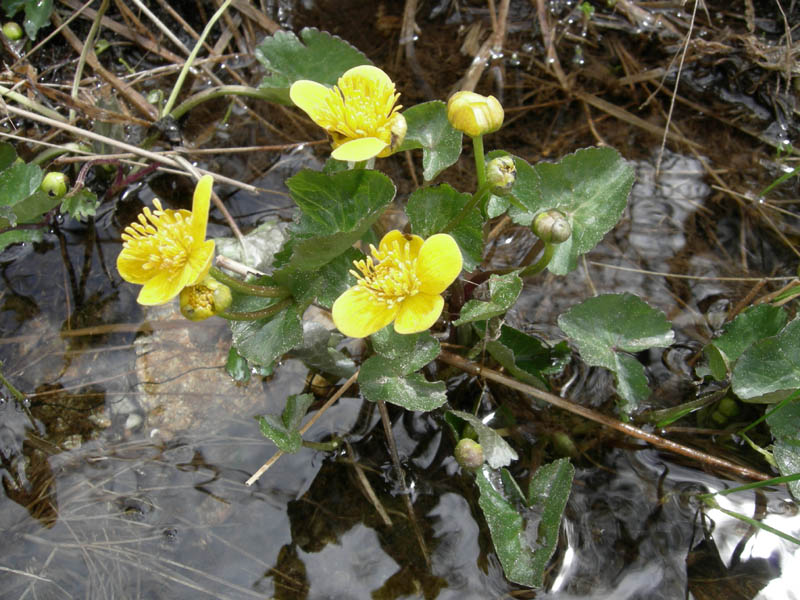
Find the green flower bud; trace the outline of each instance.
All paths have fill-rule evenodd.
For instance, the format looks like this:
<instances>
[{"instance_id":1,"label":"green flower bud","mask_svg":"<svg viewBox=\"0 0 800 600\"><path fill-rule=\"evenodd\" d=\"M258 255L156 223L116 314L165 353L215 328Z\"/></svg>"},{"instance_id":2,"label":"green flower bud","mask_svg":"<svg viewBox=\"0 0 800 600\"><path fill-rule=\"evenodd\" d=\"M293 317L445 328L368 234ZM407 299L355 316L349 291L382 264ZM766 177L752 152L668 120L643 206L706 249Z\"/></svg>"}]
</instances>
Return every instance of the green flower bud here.
<instances>
[{"instance_id":1,"label":"green flower bud","mask_svg":"<svg viewBox=\"0 0 800 600\"><path fill-rule=\"evenodd\" d=\"M478 136L498 130L502 125L504 117L504 111L498 100L493 96L485 96L469 91L459 91L451 96L447 104L447 112L448 120L454 128L472 137Z\"/></svg>"},{"instance_id":2,"label":"green flower bud","mask_svg":"<svg viewBox=\"0 0 800 600\"><path fill-rule=\"evenodd\" d=\"M9 21L2 26L3 33L10 41L16 41L20 40L23 36L23 31L19 24L13 21Z\"/></svg>"},{"instance_id":3,"label":"green flower bud","mask_svg":"<svg viewBox=\"0 0 800 600\"><path fill-rule=\"evenodd\" d=\"M68 184L68 178L64 173L53 171L47 173L40 185L40 189L52 196L59 197L66 195Z\"/></svg>"},{"instance_id":4,"label":"green flower bud","mask_svg":"<svg viewBox=\"0 0 800 600\"><path fill-rule=\"evenodd\" d=\"M558 210L552 209L537 215L534 220L532 228L534 233L543 241L550 244L559 244L564 242L570 238L571 234L571 226L565 215Z\"/></svg>"},{"instance_id":5,"label":"green flower bud","mask_svg":"<svg viewBox=\"0 0 800 600\"><path fill-rule=\"evenodd\" d=\"M738 415L740 410L737 401L729 396L726 396L720 400L717 410L723 415L727 417L734 417Z\"/></svg>"},{"instance_id":6,"label":"green flower bud","mask_svg":"<svg viewBox=\"0 0 800 600\"><path fill-rule=\"evenodd\" d=\"M484 464L484 455L481 445L469 438L463 438L457 443L454 453L456 460L461 467L468 470L477 470Z\"/></svg>"},{"instance_id":7,"label":"green flower bud","mask_svg":"<svg viewBox=\"0 0 800 600\"><path fill-rule=\"evenodd\" d=\"M209 276L204 279L200 284L185 287L181 292L179 297L181 314L188 319L194 321L201 321L224 311L233 303L230 288Z\"/></svg>"},{"instance_id":8,"label":"green flower bud","mask_svg":"<svg viewBox=\"0 0 800 600\"><path fill-rule=\"evenodd\" d=\"M507 194L511 191L516 179L516 168L513 159L509 156L502 156L493 159L488 162L486 168L487 181L491 187L491 193L502 196Z\"/></svg>"}]
</instances>

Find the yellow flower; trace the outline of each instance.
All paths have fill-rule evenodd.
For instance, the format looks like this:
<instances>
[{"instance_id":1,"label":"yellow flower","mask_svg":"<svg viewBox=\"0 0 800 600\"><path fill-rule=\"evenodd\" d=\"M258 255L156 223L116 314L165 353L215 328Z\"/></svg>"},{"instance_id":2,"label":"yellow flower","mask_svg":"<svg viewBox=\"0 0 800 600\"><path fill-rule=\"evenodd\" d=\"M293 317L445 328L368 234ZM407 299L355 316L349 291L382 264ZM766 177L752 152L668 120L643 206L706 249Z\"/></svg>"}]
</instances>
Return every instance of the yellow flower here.
<instances>
[{"instance_id":1,"label":"yellow flower","mask_svg":"<svg viewBox=\"0 0 800 600\"><path fill-rule=\"evenodd\" d=\"M504 119L504 111L498 100L493 96L485 96L469 91L459 91L451 96L447 104L447 113L448 119L454 128L473 137L496 131L501 127Z\"/></svg>"},{"instance_id":2,"label":"yellow flower","mask_svg":"<svg viewBox=\"0 0 800 600\"><path fill-rule=\"evenodd\" d=\"M166 303L179 294L184 287L196 284L205 278L209 271L214 252L214 242L205 240L213 178L206 174L198 182L194 192L192 211L164 209L158 199L154 200L155 212L146 207L136 222L125 228L122 238L123 248L117 259L117 269L124 280L135 284L144 284L136 300L142 305L154 305Z\"/></svg>"},{"instance_id":3,"label":"yellow flower","mask_svg":"<svg viewBox=\"0 0 800 600\"><path fill-rule=\"evenodd\" d=\"M462 256L456 241L449 234L435 234L424 241L418 236L405 234L395 230L385 234L377 249L371 245L372 256L354 263L360 273L350 271L359 281L338 298L332 308L333 320L339 330L349 337L363 338L381 329L393 321L396 333L409 334L426 330L434 324L442 312L444 303L442 293L456 278L462 270Z\"/></svg>"},{"instance_id":4,"label":"yellow flower","mask_svg":"<svg viewBox=\"0 0 800 600\"><path fill-rule=\"evenodd\" d=\"M394 84L385 72L375 66L363 65L348 70L339 79L337 85L331 88L314 81L300 80L293 83L290 89L290 99L315 122L331 135L333 148L332 157L338 160L356 162L390 155L403 141L407 127L405 119L399 111L402 107L396 104L399 94L395 90Z\"/></svg>"}]
</instances>

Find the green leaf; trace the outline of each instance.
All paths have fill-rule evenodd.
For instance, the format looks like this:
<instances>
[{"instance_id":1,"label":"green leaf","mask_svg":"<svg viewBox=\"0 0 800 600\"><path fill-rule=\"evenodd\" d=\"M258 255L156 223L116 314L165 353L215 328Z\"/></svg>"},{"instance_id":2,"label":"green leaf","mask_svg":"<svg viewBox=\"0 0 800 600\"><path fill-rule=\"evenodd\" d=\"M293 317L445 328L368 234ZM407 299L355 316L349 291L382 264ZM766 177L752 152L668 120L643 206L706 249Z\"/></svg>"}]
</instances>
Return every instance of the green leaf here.
<instances>
[{"instance_id":1,"label":"green leaf","mask_svg":"<svg viewBox=\"0 0 800 600\"><path fill-rule=\"evenodd\" d=\"M649 306L637 297L627 293L603 295L591 298L573 307L558 318L559 327L577 344L583 360L591 365L603 367L613 371L616 375L618 391L624 403L621 407L627 414L650 395L643 367L635 358L621 353L626 352L633 353L658 346L667 346L672 343L674 335L663 313Z\"/></svg>"},{"instance_id":2,"label":"green leaf","mask_svg":"<svg viewBox=\"0 0 800 600\"><path fill-rule=\"evenodd\" d=\"M265 39L256 49L255 54L256 58L268 72L258 88L264 92L265 99L282 104L291 104L288 91L292 83L302 79L315 81L327 85L334 85L343 73L353 67L370 63L365 55L340 38L313 28L304 28L300 33L300 39L293 32L279 31Z\"/></svg>"},{"instance_id":3,"label":"green leaf","mask_svg":"<svg viewBox=\"0 0 800 600\"><path fill-rule=\"evenodd\" d=\"M478 442L481 446L483 450L485 461L491 468L496 469L507 466L513 461L518 459L518 455L508 443L493 429L484 424L480 419L471 414L462 411L452 410L450 413L465 421L470 424L478 435Z\"/></svg>"},{"instance_id":4,"label":"green leaf","mask_svg":"<svg viewBox=\"0 0 800 600\"><path fill-rule=\"evenodd\" d=\"M488 283L490 298L489 302L478 300L470 300L462 307L460 318L453 323L456 326L476 321L486 320L493 317L503 315L516 301L522 289L523 281L515 272L504 275L492 275Z\"/></svg>"},{"instance_id":5,"label":"green leaf","mask_svg":"<svg viewBox=\"0 0 800 600\"><path fill-rule=\"evenodd\" d=\"M250 370L246 359L237 352L235 347L232 346L229 351L225 367L226 371L235 382L246 383L250 378Z\"/></svg>"},{"instance_id":6,"label":"green leaf","mask_svg":"<svg viewBox=\"0 0 800 600\"><path fill-rule=\"evenodd\" d=\"M470 194L460 193L447 184L437 186L419 188L409 197L406 211L413 233L425 238L439 232L455 218L459 215L471 198ZM464 259L464 268L471 272L482 261L483 245L483 221L476 207L450 233L459 245Z\"/></svg>"},{"instance_id":7,"label":"green leaf","mask_svg":"<svg viewBox=\"0 0 800 600\"><path fill-rule=\"evenodd\" d=\"M17 155L14 146L8 143L4 142L0 142L0 171L7 169L15 160Z\"/></svg>"},{"instance_id":8,"label":"green leaf","mask_svg":"<svg viewBox=\"0 0 800 600\"><path fill-rule=\"evenodd\" d=\"M407 131L403 142L396 152L419 148L423 148L423 176L426 181L431 181L442 171L456 162L460 155L462 147L462 133L454 129L447 119L447 110L444 102L436 100L416 105L403 112L407 125Z\"/></svg>"},{"instance_id":9,"label":"green leaf","mask_svg":"<svg viewBox=\"0 0 800 600\"><path fill-rule=\"evenodd\" d=\"M75 193L64 196L61 201L60 212L67 213L74 219L79 220L95 215L99 202L97 195L84 187Z\"/></svg>"},{"instance_id":10,"label":"green leaf","mask_svg":"<svg viewBox=\"0 0 800 600\"><path fill-rule=\"evenodd\" d=\"M38 190L43 178L42 170L36 164L28 164L21 162L17 162L0 172L0 205L5 206L13 207L32 195Z\"/></svg>"},{"instance_id":11,"label":"green leaf","mask_svg":"<svg viewBox=\"0 0 800 600\"><path fill-rule=\"evenodd\" d=\"M35 223L40 221L41 217L57 206L62 199L52 196L40 190L36 190L34 193L11 208L18 223ZM5 226L1 222L0 227Z\"/></svg>"},{"instance_id":12,"label":"green leaf","mask_svg":"<svg viewBox=\"0 0 800 600\"><path fill-rule=\"evenodd\" d=\"M517 179L512 190L513 196L527 208L527 213L512 204L508 215L517 223L528 226L539 211L556 208L565 214L572 228L572 237L557 247L548 269L555 274L563 275L577 267L577 257L594 248L617 223L626 205L634 180L634 169L611 147L583 149L565 157L558 163L539 163L532 168L524 159L514 157L517 173Z\"/></svg>"},{"instance_id":13,"label":"green leaf","mask_svg":"<svg viewBox=\"0 0 800 600\"><path fill-rule=\"evenodd\" d=\"M363 254L354 248L349 248L342 254L318 269L309 271L298 271L291 268L282 269L274 274L276 280L291 291L293 296L299 304L304 305L309 304L315 301L325 308L330 309L337 298L356 282L350 271L354 268L353 261L363 258Z\"/></svg>"},{"instance_id":14,"label":"green leaf","mask_svg":"<svg viewBox=\"0 0 800 600\"><path fill-rule=\"evenodd\" d=\"M329 175L305 169L287 181L291 194L301 211L300 220L289 228L292 254L288 266L301 270L318 269L346 251L365 234L387 206L392 202L396 188L386 176L376 171L356 170Z\"/></svg>"},{"instance_id":15,"label":"green leaf","mask_svg":"<svg viewBox=\"0 0 800 600\"><path fill-rule=\"evenodd\" d=\"M23 23L23 28L30 39L34 40L39 29L49 23L50 18L53 8L53 0L29 0L25 5L25 19Z\"/></svg>"},{"instance_id":16,"label":"green leaf","mask_svg":"<svg viewBox=\"0 0 800 600\"><path fill-rule=\"evenodd\" d=\"M561 373L571 356L568 346L563 342L552 348L537 338L503 324L500 336L497 340L491 340L486 343L486 349L491 355L496 360L517 379L541 389L547 389L545 382L545 375ZM476 324L476 330L483 336L483 329Z\"/></svg>"},{"instance_id":17,"label":"green leaf","mask_svg":"<svg viewBox=\"0 0 800 600\"><path fill-rule=\"evenodd\" d=\"M406 375L414 372L425 366L438 357L441 348L439 342L427 331L414 334L400 334L394 331L394 327L390 325L373 334L370 338L377 353L391 364L390 373L398 375Z\"/></svg>"},{"instance_id":18,"label":"green leaf","mask_svg":"<svg viewBox=\"0 0 800 600\"><path fill-rule=\"evenodd\" d=\"M704 352L709 362L709 366L715 379L722 380L726 378L731 367L739 358L745 350L758 340L778 334L787 322L787 313L782 308L765 304L750 307L744 311L725 327L724 332L704 348Z\"/></svg>"},{"instance_id":19,"label":"green leaf","mask_svg":"<svg viewBox=\"0 0 800 600\"><path fill-rule=\"evenodd\" d=\"M414 373L407 375L393 375L393 362L381 356L373 356L363 363L358 378L359 385L364 397L373 402L381 401L388 402L398 405L408 410L419 411L429 411L441 407L447 400L445 383L441 381L429 382L419 373Z\"/></svg>"},{"instance_id":20,"label":"green leaf","mask_svg":"<svg viewBox=\"0 0 800 600\"><path fill-rule=\"evenodd\" d=\"M39 229L13 229L0 233L0 252L10 245L17 243L29 243L38 242L43 239L43 232Z\"/></svg>"},{"instance_id":21,"label":"green leaf","mask_svg":"<svg viewBox=\"0 0 800 600\"><path fill-rule=\"evenodd\" d=\"M343 338L340 334L332 332L319 323L311 321L303 321L303 342L290 352L291 356L299 359L307 366L318 371L341 377L349 377L356 371L355 362L335 348Z\"/></svg>"},{"instance_id":22,"label":"green leaf","mask_svg":"<svg viewBox=\"0 0 800 600\"><path fill-rule=\"evenodd\" d=\"M283 412L280 417L271 414L257 417L262 434L272 440L280 450L286 453L295 453L302 447L302 438L297 430L308 409L314 401L314 396L310 394L290 395Z\"/></svg>"},{"instance_id":23,"label":"green leaf","mask_svg":"<svg viewBox=\"0 0 800 600\"><path fill-rule=\"evenodd\" d=\"M800 400L795 399L775 410L767 416L766 421L776 442L773 446L773 456L778 466L781 475L790 475L800 472ZM791 491L796 498L800 498L800 482L795 481L788 484Z\"/></svg>"},{"instance_id":24,"label":"green leaf","mask_svg":"<svg viewBox=\"0 0 800 600\"><path fill-rule=\"evenodd\" d=\"M744 352L735 365L732 375L732 387L735 394L742 399L753 399L773 392L800 388L800 318L795 318L779 334L759 341L753 344Z\"/></svg>"},{"instance_id":25,"label":"green leaf","mask_svg":"<svg viewBox=\"0 0 800 600\"><path fill-rule=\"evenodd\" d=\"M255 364L265 366L271 366L276 360L302 342L303 338L302 324L295 305L291 305L272 317L253 321L231 321L232 343L242 357Z\"/></svg>"},{"instance_id":26,"label":"green leaf","mask_svg":"<svg viewBox=\"0 0 800 600\"><path fill-rule=\"evenodd\" d=\"M574 470L566 458L539 468L530 484L528 498L531 503L536 503L536 510L523 510L521 515L502 494L496 490L483 472L477 474L476 481L480 490L479 504L484 514L497 554L507 578L516 583L534 588L542 586L546 567L556 547L561 517L569 495Z\"/></svg>"}]
</instances>

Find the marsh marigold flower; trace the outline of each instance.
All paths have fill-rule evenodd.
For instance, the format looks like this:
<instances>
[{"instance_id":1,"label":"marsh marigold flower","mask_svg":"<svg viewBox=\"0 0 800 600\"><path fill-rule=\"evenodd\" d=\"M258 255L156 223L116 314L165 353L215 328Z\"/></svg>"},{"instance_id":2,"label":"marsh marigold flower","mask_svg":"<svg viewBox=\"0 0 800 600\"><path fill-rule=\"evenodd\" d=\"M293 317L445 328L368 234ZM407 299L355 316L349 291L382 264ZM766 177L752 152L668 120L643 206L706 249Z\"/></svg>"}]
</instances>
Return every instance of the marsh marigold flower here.
<instances>
[{"instance_id":1,"label":"marsh marigold flower","mask_svg":"<svg viewBox=\"0 0 800 600\"><path fill-rule=\"evenodd\" d=\"M447 102L447 112L448 120L454 128L473 137L493 132L501 128L504 118L504 111L498 100L493 96L485 96L469 91L459 91L452 95Z\"/></svg>"},{"instance_id":2,"label":"marsh marigold flower","mask_svg":"<svg viewBox=\"0 0 800 600\"><path fill-rule=\"evenodd\" d=\"M166 303L179 294L184 287L196 284L205 278L209 271L214 252L214 242L205 240L213 178L207 174L200 179L194 191L192 211L164 209L158 199L154 199L155 211L146 207L136 222L125 228L122 235L123 248L117 260L117 268L122 278L131 283L144 285L136 300L142 305L154 305Z\"/></svg>"},{"instance_id":3,"label":"marsh marigold flower","mask_svg":"<svg viewBox=\"0 0 800 600\"><path fill-rule=\"evenodd\" d=\"M358 282L337 299L332 308L333 320L339 330L347 336L361 338L372 334L394 321L395 332L409 334L424 331L434 324L443 310L444 300L441 294L458 276L462 268L462 256L456 241L449 234L436 234L425 240L415 235L407 235L396 230L385 234L377 249L371 245L371 255L354 263L359 272L351 271Z\"/></svg>"},{"instance_id":4,"label":"marsh marigold flower","mask_svg":"<svg viewBox=\"0 0 800 600\"><path fill-rule=\"evenodd\" d=\"M402 107L396 104L399 96L392 81L385 72L375 66L363 65L349 69L339 79L336 86L330 88L315 81L305 80L296 81L290 88L290 99L318 125L325 129L331 136L333 149L332 158L344 161L364 161L376 156L383 157L390 155L403 141L407 127L405 119L399 111Z\"/></svg>"}]
</instances>

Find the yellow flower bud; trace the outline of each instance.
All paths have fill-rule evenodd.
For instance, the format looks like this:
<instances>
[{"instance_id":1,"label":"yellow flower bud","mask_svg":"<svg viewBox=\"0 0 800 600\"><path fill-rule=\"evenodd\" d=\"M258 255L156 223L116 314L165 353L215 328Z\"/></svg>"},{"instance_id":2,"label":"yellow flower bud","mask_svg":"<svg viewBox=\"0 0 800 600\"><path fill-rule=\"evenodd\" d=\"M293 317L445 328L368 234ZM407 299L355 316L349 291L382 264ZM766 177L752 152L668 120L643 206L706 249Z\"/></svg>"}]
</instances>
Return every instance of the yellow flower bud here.
<instances>
[{"instance_id":1,"label":"yellow flower bud","mask_svg":"<svg viewBox=\"0 0 800 600\"><path fill-rule=\"evenodd\" d=\"M486 168L487 182L489 183L492 193L502 196L510 192L516 180L516 168L513 159L509 156L503 156L492 159L488 162Z\"/></svg>"},{"instance_id":2,"label":"yellow flower bud","mask_svg":"<svg viewBox=\"0 0 800 600\"><path fill-rule=\"evenodd\" d=\"M503 125L504 111L498 100L493 96L485 96L469 91L459 91L451 96L447 104L447 112L448 120L454 128L473 137L496 131Z\"/></svg>"},{"instance_id":3,"label":"yellow flower bud","mask_svg":"<svg viewBox=\"0 0 800 600\"><path fill-rule=\"evenodd\" d=\"M181 313L189 320L198 321L206 319L226 310L232 302L232 295L229 287L210 277L206 277L200 284L184 287L179 296Z\"/></svg>"},{"instance_id":4,"label":"yellow flower bud","mask_svg":"<svg viewBox=\"0 0 800 600\"><path fill-rule=\"evenodd\" d=\"M532 226L533 232L543 241L550 244L560 244L568 240L571 235L571 226L565 215L558 210L552 209L541 213L536 216Z\"/></svg>"}]
</instances>

